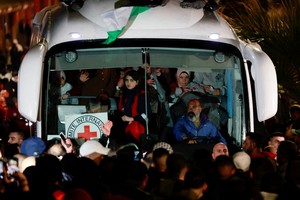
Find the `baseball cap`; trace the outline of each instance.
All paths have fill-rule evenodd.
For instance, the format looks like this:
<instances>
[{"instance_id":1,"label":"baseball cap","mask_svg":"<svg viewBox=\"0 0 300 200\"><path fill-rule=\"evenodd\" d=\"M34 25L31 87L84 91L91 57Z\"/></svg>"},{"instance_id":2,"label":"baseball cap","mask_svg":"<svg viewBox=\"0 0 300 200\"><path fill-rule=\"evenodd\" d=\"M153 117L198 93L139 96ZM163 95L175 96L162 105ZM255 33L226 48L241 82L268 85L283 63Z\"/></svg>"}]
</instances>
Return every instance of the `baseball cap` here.
<instances>
[{"instance_id":1,"label":"baseball cap","mask_svg":"<svg viewBox=\"0 0 300 200\"><path fill-rule=\"evenodd\" d=\"M32 136L24 140L21 144L20 148L20 152L29 156L37 156L43 153L46 147L45 142L40 138L36 136Z\"/></svg>"},{"instance_id":2,"label":"baseball cap","mask_svg":"<svg viewBox=\"0 0 300 200\"><path fill-rule=\"evenodd\" d=\"M93 153L98 153L104 155L108 155L110 149L105 147L99 142L95 140L89 140L85 142L84 142L80 147L79 151L81 156L86 156Z\"/></svg>"},{"instance_id":3,"label":"baseball cap","mask_svg":"<svg viewBox=\"0 0 300 200\"><path fill-rule=\"evenodd\" d=\"M249 170L251 162L251 158L250 157L246 152L242 151L240 152L238 152L233 155L233 161L236 168L242 170L243 172L247 172Z\"/></svg>"}]
</instances>

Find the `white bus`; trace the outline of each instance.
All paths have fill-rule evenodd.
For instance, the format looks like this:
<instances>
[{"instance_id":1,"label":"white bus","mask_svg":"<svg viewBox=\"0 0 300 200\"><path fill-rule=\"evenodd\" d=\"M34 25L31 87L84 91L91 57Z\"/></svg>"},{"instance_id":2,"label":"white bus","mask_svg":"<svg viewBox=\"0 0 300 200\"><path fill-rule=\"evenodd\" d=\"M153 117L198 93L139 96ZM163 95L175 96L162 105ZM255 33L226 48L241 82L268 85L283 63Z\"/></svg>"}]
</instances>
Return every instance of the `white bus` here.
<instances>
[{"instance_id":1,"label":"white bus","mask_svg":"<svg viewBox=\"0 0 300 200\"><path fill-rule=\"evenodd\" d=\"M88 100L97 96L81 93L69 97L76 102L61 103L59 95L54 92L56 75L65 76L67 81L75 88L78 72L84 70L96 70L100 71L106 69L116 72L128 67L135 68L149 66L154 69L158 68L169 74L172 80L177 69L184 69L194 74L201 73L214 73L218 71L224 71L224 87L226 91L221 102L213 105L219 106L216 112L220 117L219 108L225 109L225 120L223 114L222 119L225 123L216 125L222 128L223 134L229 136L237 145L241 144L247 132L261 132L264 121L274 116L277 111L277 79L274 65L266 53L252 45L241 41L227 22L209 5L205 5L191 6L183 6L179 0L159 1L128 1L126 5L121 5L122 1L104 0L74 0L61 3L57 5L45 8L37 13L33 21L33 30L30 49L23 59L19 72L18 99L18 108L21 115L36 125L35 134L45 139L56 137L62 131L69 137L79 137L67 131L66 115L83 115L86 111L86 104L81 103L81 99ZM109 107L103 118L111 119L117 106L116 91L109 91ZM149 121L146 134L160 134L158 129L155 133L151 133L153 125ZM92 84L93 90L103 90L102 86ZM166 97L169 107L173 104Z\"/></svg>"}]
</instances>

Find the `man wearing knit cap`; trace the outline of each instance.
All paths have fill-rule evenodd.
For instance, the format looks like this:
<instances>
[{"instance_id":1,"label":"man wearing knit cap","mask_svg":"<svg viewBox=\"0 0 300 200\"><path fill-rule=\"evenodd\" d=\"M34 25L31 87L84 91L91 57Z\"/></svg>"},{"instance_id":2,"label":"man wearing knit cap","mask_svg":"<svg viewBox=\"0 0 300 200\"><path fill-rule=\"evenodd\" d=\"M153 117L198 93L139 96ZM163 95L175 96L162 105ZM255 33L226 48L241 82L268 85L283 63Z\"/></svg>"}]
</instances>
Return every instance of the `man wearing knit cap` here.
<instances>
[{"instance_id":1,"label":"man wearing knit cap","mask_svg":"<svg viewBox=\"0 0 300 200\"><path fill-rule=\"evenodd\" d=\"M167 150L169 153L170 154L174 153L173 152L173 149L171 145L169 143L163 142L156 142L158 143L154 144L153 149L153 151L159 148L163 148Z\"/></svg>"}]
</instances>

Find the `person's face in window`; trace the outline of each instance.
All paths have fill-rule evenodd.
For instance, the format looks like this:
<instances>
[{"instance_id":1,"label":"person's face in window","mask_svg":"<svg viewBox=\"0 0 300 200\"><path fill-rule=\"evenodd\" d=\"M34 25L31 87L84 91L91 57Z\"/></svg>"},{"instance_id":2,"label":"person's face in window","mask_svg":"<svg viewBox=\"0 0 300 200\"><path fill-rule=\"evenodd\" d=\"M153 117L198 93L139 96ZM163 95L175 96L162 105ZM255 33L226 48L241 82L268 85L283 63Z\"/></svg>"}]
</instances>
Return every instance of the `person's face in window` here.
<instances>
[{"instance_id":1,"label":"person's face in window","mask_svg":"<svg viewBox=\"0 0 300 200\"><path fill-rule=\"evenodd\" d=\"M62 77L61 76L60 83L60 87L63 87L64 86L66 82L64 78Z\"/></svg>"},{"instance_id":2,"label":"person's face in window","mask_svg":"<svg viewBox=\"0 0 300 200\"><path fill-rule=\"evenodd\" d=\"M135 88L138 84L138 81L134 80L131 76L127 75L125 78L125 82L126 88L130 90Z\"/></svg>"},{"instance_id":3,"label":"person's face in window","mask_svg":"<svg viewBox=\"0 0 300 200\"><path fill-rule=\"evenodd\" d=\"M186 87L189 83L189 75L187 73L183 72L184 73L181 73L177 79L178 85L178 86L182 87Z\"/></svg>"},{"instance_id":4,"label":"person's face in window","mask_svg":"<svg viewBox=\"0 0 300 200\"><path fill-rule=\"evenodd\" d=\"M188 107L188 112L192 112L197 116L201 113L202 109L200 102L196 100L193 100L189 102Z\"/></svg>"},{"instance_id":5,"label":"person's face in window","mask_svg":"<svg viewBox=\"0 0 300 200\"><path fill-rule=\"evenodd\" d=\"M146 68L146 73L150 74L151 73L151 69L150 65L147 65Z\"/></svg>"}]
</instances>

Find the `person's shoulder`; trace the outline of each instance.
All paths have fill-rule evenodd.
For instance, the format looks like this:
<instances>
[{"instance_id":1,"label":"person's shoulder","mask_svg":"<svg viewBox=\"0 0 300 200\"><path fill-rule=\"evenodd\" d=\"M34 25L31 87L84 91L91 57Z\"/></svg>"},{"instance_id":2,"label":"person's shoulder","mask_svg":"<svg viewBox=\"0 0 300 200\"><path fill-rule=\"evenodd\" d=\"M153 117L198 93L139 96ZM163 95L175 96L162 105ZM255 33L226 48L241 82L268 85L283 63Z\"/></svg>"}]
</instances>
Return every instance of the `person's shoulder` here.
<instances>
[{"instance_id":1,"label":"person's shoulder","mask_svg":"<svg viewBox=\"0 0 300 200\"><path fill-rule=\"evenodd\" d=\"M186 121L188 120L186 115L181 115L183 116L179 116L175 123L176 124L183 124L184 125L188 123Z\"/></svg>"},{"instance_id":2,"label":"person's shoulder","mask_svg":"<svg viewBox=\"0 0 300 200\"><path fill-rule=\"evenodd\" d=\"M182 114L184 115L180 115L178 118L178 119L183 120L188 120L188 118L187 114Z\"/></svg>"},{"instance_id":3,"label":"person's shoulder","mask_svg":"<svg viewBox=\"0 0 300 200\"><path fill-rule=\"evenodd\" d=\"M212 128L218 129L216 125L211 121L207 118L206 118L204 122L204 124L211 127Z\"/></svg>"},{"instance_id":4,"label":"person's shoulder","mask_svg":"<svg viewBox=\"0 0 300 200\"><path fill-rule=\"evenodd\" d=\"M66 82L64 86L67 88L72 88L73 86L68 82Z\"/></svg>"},{"instance_id":5,"label":"person's shoulder","mask_svg":"<svg viewBox=\"0 0 300 200\"><path fill-rule=\"evenodd\" d=\"M205 124L209 123L213 123L208 119L207 115L202 112L201 113L200 115L201 119L201 123L205 123Z\"/></svg>"}]
</instances>

